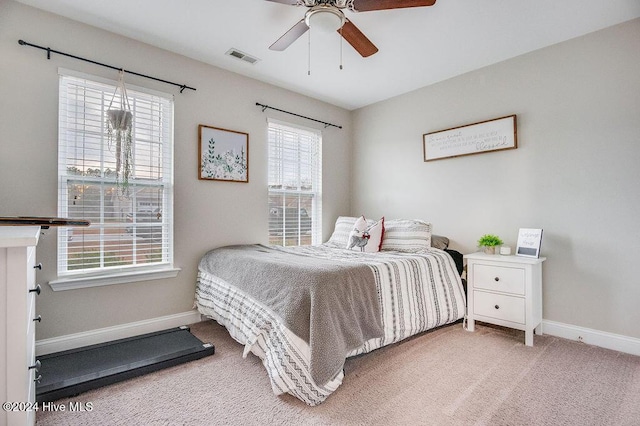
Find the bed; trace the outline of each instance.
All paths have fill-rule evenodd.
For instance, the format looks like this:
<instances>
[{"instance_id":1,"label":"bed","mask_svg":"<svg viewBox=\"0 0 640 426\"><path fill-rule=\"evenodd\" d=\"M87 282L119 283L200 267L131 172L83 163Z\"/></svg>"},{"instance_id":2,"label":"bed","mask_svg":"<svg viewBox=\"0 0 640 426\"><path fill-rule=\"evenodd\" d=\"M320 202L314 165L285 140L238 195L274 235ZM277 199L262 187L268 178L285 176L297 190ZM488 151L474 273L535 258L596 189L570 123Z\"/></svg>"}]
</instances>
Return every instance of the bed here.
<instances>
[{"instance_id":1,"label":"bed","mask_svg":"<svg viewBox=\"0 0 640 426\"><path fill-rule=\"evenodd\" d=\"M244 356L251 352L258 356L266 368L274 394L288 393L312 406L320 404L340 386L344 377L343 366L346 358L365 353L430 329L459 320L465 314L465 297L459 272L451 255L441 248L431 247L430 225L420 221L388 221L377 250L368 252L358 246L347 249L353 225L359 218L339 217L329 242L315 246L285 247L258 245L239 245L216 248L204 255L199 264L196 292L196 305L200 313L215 320L226 328L232 337L244 346Z\"/></svg>"}]
</instances>

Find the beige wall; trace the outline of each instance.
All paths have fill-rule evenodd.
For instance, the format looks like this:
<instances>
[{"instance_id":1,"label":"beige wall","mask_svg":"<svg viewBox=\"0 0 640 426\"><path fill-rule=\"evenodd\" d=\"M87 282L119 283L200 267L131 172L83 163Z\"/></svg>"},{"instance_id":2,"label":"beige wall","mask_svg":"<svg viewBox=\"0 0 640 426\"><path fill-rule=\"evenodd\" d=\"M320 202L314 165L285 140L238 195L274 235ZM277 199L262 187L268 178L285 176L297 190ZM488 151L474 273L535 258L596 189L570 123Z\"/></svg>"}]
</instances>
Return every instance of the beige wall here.
<instances>
[{"instance_id":1,"label":"beige wall","mask_svg":"<svg viewBox=\"0 0 640 426\"><path fill-rule=\"evenodd\" d=\"M0 216L21 215L56 215L58 76L58 66L117 80L115 71L56 55L46 61L46 52L17 44L19 39L195 87L195 92L187 90L182 94L174 87L133 76L126 77L129 83L175 94L175 264L183 269L177 278L53 293L47 285L38 301L38 311L44 318L37 330L38 340L189 311L193 303L197 261L209 249L228 243L267 243L266 138L266 114L254 104L260 102L345 126L342 130L331 128L323 129L323 161L326 171L323 183L324 234L327 239L337 215L348 213L350 206L349 186L344 184L350 180L351 119L348 111L119 36L10 1L0 0L0 197ZM197 124L204 124L250 133L250 180L249 184L205 181L198 181ZM46 282L56 277L56 230L50 229L42 236L37 258L45 267L38 275L38 282ZM312 127L313 123L290 116L271 114L275 118Z\"/></svg>"},{"instance_id":2,"label":"beige wall","mask_svg":"<svg viewBox=\"0 0 640 426\"><path fill-rule=\"evenodd\" d=\"M197 260L208 249L228 243L266 242L266 115L254 103L266 103L345 126L343 130L324 128L324 236L328 238L335 216L346 213L374 216L423 218L432 221L436 232L451 237L453 247L464 252L474 251L477 238L484 233L496 233L514 247L519 227L544 227L543 255L549 257L544 268L544 319L640 338L640 284L633 267L640 244L640 190L640 20L636 20L532 53L349 113L342 109L7 0L0 0L0 215L56 215L56 191L58 66L114 79L116 75L109 70L55 55L48 62L43 51L17 45L18 38L196 87L198 91L181 94L173 87L130 76L129 83L175 94L175 264L183 269L178 278L54 293L45 285L38 309L44 319L38 328L38 340L188 311L192 306ZM424 163L422 159L422 133L517 113L519 149ZM197 124L206 124L250 133L250 184L198 181L197 176ZM55 230L48 230L41 239L38 258L46 267L38 276L39 283L55 278ZM274 118L291 121L293 117L273 114ZM311 122L292 120L308 127Z\"/></svg>"},{"instance_id":3,"label":"beige wall","mask_svg":"<svg viewBox=\"0 0 640 426\"><path fill-rule=\"evenodd\" d=\"M484 233L496 233L513 247L520 227L544 228L542 253L549 258L544 265L544 319L640 338L640 280L635 269L640 240L640 20L635 20L522 56L358 110L354 114L354 157L352 213L377 216L422 218L433 222L434 232L451 237L453 247L463 252L475 251L476 240ZM421 136L425 133L517 113L518 149L423 163Z\"/></svg>"}]
</instances>

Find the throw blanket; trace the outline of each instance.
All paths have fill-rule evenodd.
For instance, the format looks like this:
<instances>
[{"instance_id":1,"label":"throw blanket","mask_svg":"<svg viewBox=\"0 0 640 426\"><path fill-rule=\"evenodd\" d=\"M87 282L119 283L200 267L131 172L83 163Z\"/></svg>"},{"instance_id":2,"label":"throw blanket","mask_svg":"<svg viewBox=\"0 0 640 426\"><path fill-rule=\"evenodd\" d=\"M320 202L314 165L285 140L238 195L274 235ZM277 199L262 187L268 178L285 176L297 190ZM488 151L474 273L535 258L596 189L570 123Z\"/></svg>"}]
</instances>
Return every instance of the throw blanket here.
<instances>
[{"instance_id":1,"label":"throw blanket","mask_svg":"<svg viewBox=\"0 0 640 426\"><path fill-rule=\"evenodd\" d=\"M280 251L276 248L259 245L246 245L224 247L212 250L202 258L198 269L207 271L227 282L271 309L293 333L306 342L310 348L310 374L317 384L327 383L340 373L347 355L352 351L363 346L370 339L383 337L383 332L378 291L372 269L365 264L343 263Z\"/></svg>"}]
</instances>

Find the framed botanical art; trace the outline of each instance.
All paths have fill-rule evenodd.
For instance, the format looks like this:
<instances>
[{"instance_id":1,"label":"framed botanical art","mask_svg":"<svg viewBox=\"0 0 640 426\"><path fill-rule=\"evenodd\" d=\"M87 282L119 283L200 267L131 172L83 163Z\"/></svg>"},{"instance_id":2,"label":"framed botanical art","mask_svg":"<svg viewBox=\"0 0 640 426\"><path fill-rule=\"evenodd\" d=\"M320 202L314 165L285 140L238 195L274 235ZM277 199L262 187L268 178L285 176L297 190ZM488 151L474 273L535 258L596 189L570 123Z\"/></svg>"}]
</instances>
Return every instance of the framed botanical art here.
<instances>
[{"instance_id":1,"label":"framed botanical art","mask_svg":"<svg viewBox=\"0 0 640 426\"><path fill-rule=\"evenodd\" d=\"M241 132L214 127L205 125L199 125L199 179L238 182L248 182L249 178L249 166L248 161L249 137L248 133Z\"/></svg>"}]
</instances>

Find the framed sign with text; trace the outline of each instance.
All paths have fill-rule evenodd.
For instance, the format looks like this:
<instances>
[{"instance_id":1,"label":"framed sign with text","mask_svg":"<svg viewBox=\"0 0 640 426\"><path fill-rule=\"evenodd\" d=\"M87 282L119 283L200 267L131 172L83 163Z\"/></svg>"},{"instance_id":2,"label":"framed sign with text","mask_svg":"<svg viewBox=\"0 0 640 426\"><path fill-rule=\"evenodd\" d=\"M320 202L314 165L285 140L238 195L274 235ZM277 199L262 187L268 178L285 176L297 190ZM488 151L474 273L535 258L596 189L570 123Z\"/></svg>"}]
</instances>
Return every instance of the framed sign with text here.
<instances>
[{"instance_id":1,"label":"framed sign with text","mask_svg":"<svg viewBox=\"0 0 640 426\"><path fill-rule=\"evenodd\" d=\"M519 231L515 255L519 256L539 258L543 229L537 229L521 228Z\"/></svg>"},{"instance_id":2,"label":"framed sign with text","mask_svg":"<svg viewBox=\"0 0 640 426\"><path fill-rule=\"evenodd\" d=\"M516 114L508 116L429 133L423 135L423 153L425 162L441 159L517 148Z\"/></svg>"}]
</instances>

